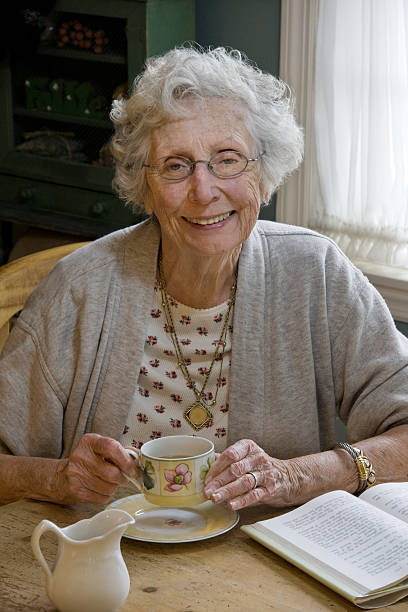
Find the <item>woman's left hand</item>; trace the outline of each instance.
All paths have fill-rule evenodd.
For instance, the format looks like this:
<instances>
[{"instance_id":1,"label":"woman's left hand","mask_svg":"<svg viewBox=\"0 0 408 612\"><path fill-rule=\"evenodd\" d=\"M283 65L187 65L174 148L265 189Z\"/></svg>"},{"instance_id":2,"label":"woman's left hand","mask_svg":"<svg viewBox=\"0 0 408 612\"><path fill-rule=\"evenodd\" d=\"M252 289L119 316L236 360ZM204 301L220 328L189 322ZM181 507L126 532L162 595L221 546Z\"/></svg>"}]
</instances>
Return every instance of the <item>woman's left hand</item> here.
<instances>
[{"instance_id":1,"label":"woman's left hand","mask_svg":"<svg viewBox=\"0 0 408 612\"><path fill-rule=\"evenodd\" d=\"M219 455L207 474L204 491L205 496L215 503L227 502L228 508L236 510L258 502L269 504L275 507L282 507L299 504L305 500L301 490L305 475L300 468L299 461L295 459L282 460L269 456L252 440L243 439L232 445Z\"/></svg>"}]
</instances>

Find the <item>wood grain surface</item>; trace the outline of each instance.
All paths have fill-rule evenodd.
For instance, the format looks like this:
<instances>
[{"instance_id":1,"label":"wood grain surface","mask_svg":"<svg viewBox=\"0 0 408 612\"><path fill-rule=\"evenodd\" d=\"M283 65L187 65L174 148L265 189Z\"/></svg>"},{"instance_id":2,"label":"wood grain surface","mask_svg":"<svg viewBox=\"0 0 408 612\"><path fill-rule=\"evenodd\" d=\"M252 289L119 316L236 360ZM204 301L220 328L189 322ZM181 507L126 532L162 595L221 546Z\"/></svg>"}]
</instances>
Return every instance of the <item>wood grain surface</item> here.
<instances>
[{"instance_id":1,"label":"wood grain surface","mask_svg":"<svg viewBox=\"0 0 408 612\"><path fill-rule=\"evenodd\" d=\"M131 582L130 593L119 612L177 612L226 611L231 612L275 610L282 612L300 612L346 611L359 609L253 540L241 531L238 524L232 531L209 540L177 544L160 544L141 542L124 538L121 543L122 553L128 568ZM0 507L0 612L50 612L55 610L45 592L45 575L33 556L30 541L32 530L42 519L48 519L61 527L91 516L104 508L95 506L64 507L49 503L25 500ZM240 512L240 524L247 524L273 516L272 509L264 505L248 508ZM56 540L54 534L45 534L41 540L42 551L51 564L55 556ZM404 600L390 607L390 612L401 612L408 609L408 601ZM123 488L117 497L134 493Z\"/></svg>"}]
</instances>

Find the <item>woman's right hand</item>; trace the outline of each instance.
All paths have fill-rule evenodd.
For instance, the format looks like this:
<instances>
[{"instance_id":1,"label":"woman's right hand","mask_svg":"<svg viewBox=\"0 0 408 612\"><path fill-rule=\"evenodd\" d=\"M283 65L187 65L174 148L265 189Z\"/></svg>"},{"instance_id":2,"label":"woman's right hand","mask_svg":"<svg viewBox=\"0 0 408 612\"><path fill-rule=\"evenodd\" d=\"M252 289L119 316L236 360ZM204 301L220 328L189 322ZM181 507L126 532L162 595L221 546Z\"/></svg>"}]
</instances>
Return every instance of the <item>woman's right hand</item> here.
<instances>
[{"instance_id":1,"label":"woman's right hand","mask_svg":"<svg viewBox=\"0 0 408 612\"><path fill-rule=\"evenodd\" d=\"M55 499L56 503L69 504L83 502L105 504L109 502L118 485L127 482L122 472L134 478L136 477L138 468L134 459L116 440L96 434L85 434L69 457L58 462L55 483Z\"/></svg>"},{"instance_id":2,"label":"woman's right hand","mask_svg":"<svg viewBox=\"0 0 408 612\"><path fill-rule=\"evenodd\" d=\"M139 472L138 463L116 440L96 434L85 434L68 459L60 459L4 454L0 454L0 505L26 498L65 504L74 504L82 502L105 504L109 502L118 485L127 482L122 473L138 480Z\"/></svg>"}]
</instances>

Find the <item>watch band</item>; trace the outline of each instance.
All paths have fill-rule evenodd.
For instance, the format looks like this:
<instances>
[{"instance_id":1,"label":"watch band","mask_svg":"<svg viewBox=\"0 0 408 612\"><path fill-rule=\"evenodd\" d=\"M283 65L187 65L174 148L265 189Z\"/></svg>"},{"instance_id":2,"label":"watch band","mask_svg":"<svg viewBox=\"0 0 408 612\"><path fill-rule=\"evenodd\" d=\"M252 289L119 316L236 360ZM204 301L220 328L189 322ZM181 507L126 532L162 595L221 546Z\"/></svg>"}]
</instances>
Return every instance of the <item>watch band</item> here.
<instances>
[{"instance_id":1,"label":"watch band","mask_svg":"<svg viewBox=\"0 0 408 612\"><path fill-rule=\"evenodd\" d=\"M376 481L376 475L372 465L367 456L363 454L362 450L345 442L341 442L336 444L335 448L340 448L346 451L353 459L357 467L359 478L359 485L354 495L358 495L368 488L374 485Z\"/></svg>"}]
</instances>

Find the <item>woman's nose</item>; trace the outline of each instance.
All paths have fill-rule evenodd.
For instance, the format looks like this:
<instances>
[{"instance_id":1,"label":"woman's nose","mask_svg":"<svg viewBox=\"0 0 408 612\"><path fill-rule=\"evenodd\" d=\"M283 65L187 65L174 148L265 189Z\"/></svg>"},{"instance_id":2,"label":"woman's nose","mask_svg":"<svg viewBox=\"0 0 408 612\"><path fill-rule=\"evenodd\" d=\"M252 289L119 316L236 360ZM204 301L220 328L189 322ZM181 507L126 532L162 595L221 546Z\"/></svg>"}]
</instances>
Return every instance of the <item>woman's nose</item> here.
<instances>
[{"instance_id":1,"label":"woman's nose","mask_svg":"<svg viewBox=\"0 0 408 612\"><path fill-rule=\"evenodd\" d=\"M200 163L202 162L196 164L193 172L189 178L189 194L192 202L203 205L208 205L218 198L217 178L210 172L207 163Z\"/></svg>"}]
</instances>

